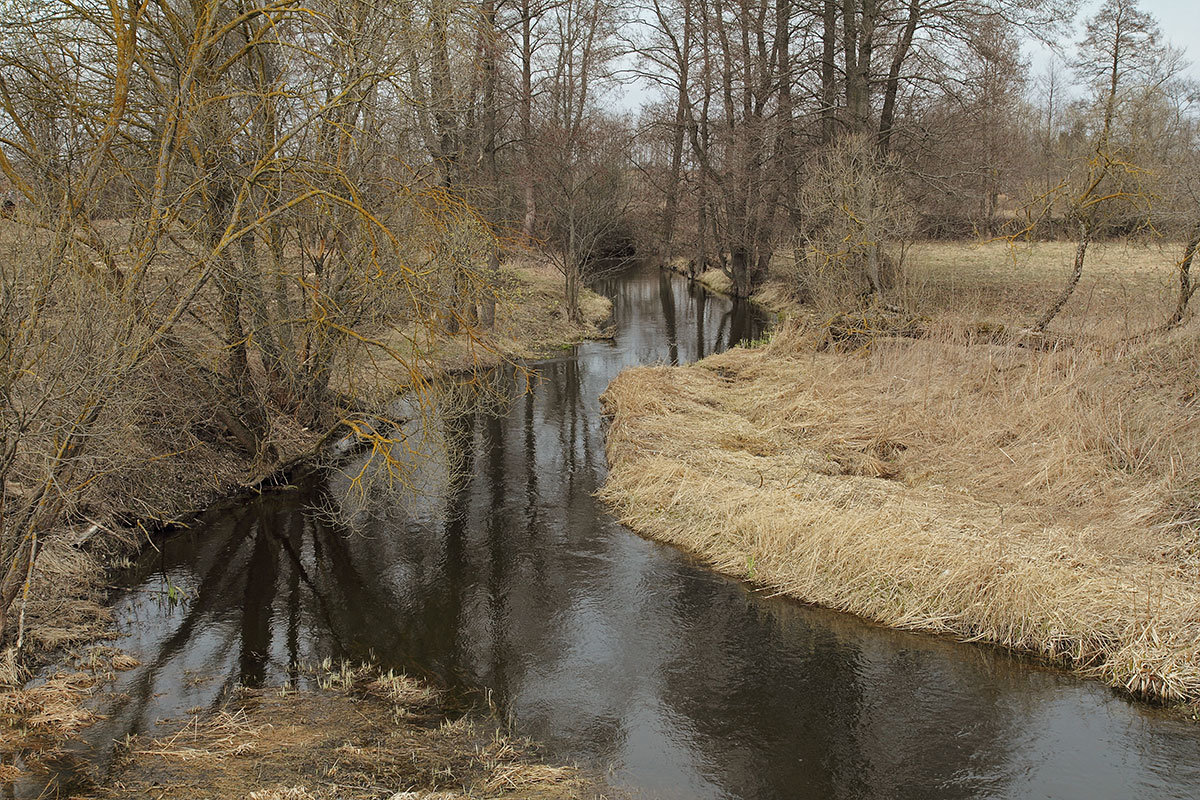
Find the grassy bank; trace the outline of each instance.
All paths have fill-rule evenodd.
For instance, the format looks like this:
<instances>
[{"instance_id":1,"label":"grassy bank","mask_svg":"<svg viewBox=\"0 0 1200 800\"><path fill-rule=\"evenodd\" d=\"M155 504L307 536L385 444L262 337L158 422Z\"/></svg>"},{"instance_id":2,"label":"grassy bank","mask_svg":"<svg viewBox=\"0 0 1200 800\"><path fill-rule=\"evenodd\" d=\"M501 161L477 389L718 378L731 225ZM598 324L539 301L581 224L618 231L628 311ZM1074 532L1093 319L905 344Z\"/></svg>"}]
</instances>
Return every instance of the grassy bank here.
<instances>
[{"instance_id":1,"label":"grassy bank","mask_svg":"<svg viewBox=\"0 0 1200 800\"><path fill-rule=\"evenodd\" d=\"M586 288L581 290L580 305L584 321L579 324L569 321L563 305L563 277L550 263L532 258L520 258L509 261L501 268L498 278L498 299L495 324L491 330L479 330L477 336L432 334L406 326L384 327L372 332L378 345L364 346L355 352L355 361L343 372L344 380L339 386L342 391L372 394L390 391L409 382L408 365L417 364L436 371L459 371L493 366L503 361L533 359L562 349L585 339L606 335L602 325L611 317L611 301Z\"/></svg>"},{"instance_id":2,"label":"grassy bank","mask_svg":"<svg viewBox=\"0 0 1200 800\"><path fill-rule=\"evenodd\" d=\"M21 615L12 617L13 628L24 622L23 663L17 664L10 648L0 665L0 760L23 758L41 750L49 752L89 720L81 706L127 659L115 648L95 643L111 635L109 612L105 604L107 568L122 562L146 542L148 529L189 518L192 513L264 479L263 467L210 431L176 430L129 426L120 453L97 455L112 462L74 499L68 515L72 524L51 532L39 542L40 553L26 600L18 600ZM612 312L609 300L587 290L582 293L584 324L569 323L562 309L562 278L549 266L529 261L505 266L495 327L480 340L444 335L418 343L428 351L420 360L431 372L490 367L504 360L532 358L604 332L599 328ZM401 390L411 375L387 372L388 359L380 358L367 367L351 364L343 373L357 372L358 378L339 387L359 398L387 400ZM280 464L311 458L320 442L320 433L305 429L283 415L271 422ZM18 689L32 671L49 665L72 677L54 693ZM413 337L391 330L397 341L414 348ZM12 495L25 490L18 481L9 481L4 488ZM82 663L87 677L77 677ZM387 328L374 333L389 336Z\"/></svg>"},{"instance_id":3,"label":"grassy bank","mask_svg":"<svg viewBox=\"0 0 1200 800\"><path fill-rule=\"evenodd\" d=\"M529 744L503 735L491 723L455 712L441 693L414 679L364 668L344 668L324 675L320 690L300 691L278 688L240 689L224 707L190 719L176 733L156 739L141 737L119 743L117 767L107 786L87 795L94 800L153 797L168 800L251 798L255 800L365 800L369 798L420 798L455 800L520 797L530 800L561 800L604 797L604 787L574 769L540 763Z\"/></svg>"},{"instance_id":4,"label":"grassy bank","mask_svg":"<svg viewBox=\"0 0 1200 800\"><path fill-rule=\"evenodd\" d=\"M904 304L932 317L944 331L962 330L967 324L1018 328L1028 325L1059 291L1069 275L1076 248L1073 242L1010 243L998 240L917 242L906 248L904 266L906 284L900 293ZM1056 322L1056 329L1065 334L1116 338L1136 335L1163 321L1176 301L1175 263L1182 253L1182 244L1173 242L1110 241L1093 244L1088 252L1087 266L1076 293ZM772 265L772 276L752 294L751 300L775 314L823 320L832 313L827 304L801 305L795 299L794 267L787 253L780 253ZM710 269L694 278L701 285L718 294L732 295L732 281L718 269ZM676 261L667 267L686 276L686 261Z\"/></svg>"},{"instance_id":5,"label":"grassy bank","mask_svg":"<svg viewBox=\"0 0 1200 800\"><path fill-rule=\"evenodd\" d=\"M791 293L782 281L769 281L754 292L749 300L767 311L782 316L787 316L796 312L797 308ZM688 272L686 260L677 259L664 267L690 279L712 292L729 297L733 297L733 287L731 279L719 269L709 269L693 277Z\"/></svg>"},{"instance_id":6,"label":"grassy bank","mask_svg":"<svg viewBox=\"0 0 1200 800\"><path fill-rule=\"evenodd\" d=\"M1017 292L1003 275L992 281L982 262L973 278L973 249L960 245L956 269L929 262L922 311L930 321L928 337L919 340L879 337L848 353L821 348L827 332L816 315L800 315L764 349L735 350L683 368L650 367L623 372L603 398L612 421L607 448L612 468L603 494L624 522L647 535L681 546L726 572L796 598L858 614L888 625L994 643L1055 659L1141 697L1171 701L1200 701L1200 347L1194 321L1170 338L1121 343L1119 333L1161 318L1170 266L1147 256L1145 273L1109 248L1125 288L1097 282L1069 307L1063 325L1089 334L1083 345L1046 352L1000 344L970 344L960 324L989 309L999 323L1016 324L1027 310L997 304L996 293ZM1054 295L1058 270L1038 275L1037 260L1055 261L1054 247L1031 254L1025 304ZM932 245L932 252L949 255L949 245Z\"/></svg>"}]
</instances>

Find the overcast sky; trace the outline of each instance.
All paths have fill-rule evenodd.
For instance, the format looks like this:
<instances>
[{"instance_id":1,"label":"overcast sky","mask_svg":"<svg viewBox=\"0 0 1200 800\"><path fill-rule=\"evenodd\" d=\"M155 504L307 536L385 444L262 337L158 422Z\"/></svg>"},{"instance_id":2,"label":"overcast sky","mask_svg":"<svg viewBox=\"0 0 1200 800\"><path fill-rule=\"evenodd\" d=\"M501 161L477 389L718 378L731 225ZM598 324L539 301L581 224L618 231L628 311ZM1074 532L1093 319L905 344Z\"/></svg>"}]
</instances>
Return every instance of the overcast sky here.
<instances>
[{"instance_id":1,"label":"overcast sky","mask_svg":"<svg viewBox=\"0 0 1200 800\"><path fill-rule=\"evenodd\" d=\"M1143 9L1158 18L1163 34L1171 43L1188 51L1190 60L1196 61L1195 54L1198 49L1197 40L1200 35L1200 4L1195 0L1142 0Z\"/></svg>"}]
</instances>

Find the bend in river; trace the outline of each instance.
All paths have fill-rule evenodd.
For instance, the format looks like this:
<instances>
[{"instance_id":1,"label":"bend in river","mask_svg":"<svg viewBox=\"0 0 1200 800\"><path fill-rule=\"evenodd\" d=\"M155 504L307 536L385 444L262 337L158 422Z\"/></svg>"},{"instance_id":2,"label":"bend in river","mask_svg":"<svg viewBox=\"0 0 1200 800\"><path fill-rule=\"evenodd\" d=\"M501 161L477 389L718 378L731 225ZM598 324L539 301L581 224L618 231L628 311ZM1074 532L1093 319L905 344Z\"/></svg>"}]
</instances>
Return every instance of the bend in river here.
<instances>
[{"instance_id":1,"label":"bend in river","mask_svg":"<svg viewBox=\"0 0 1200 800\"><path fill-rule=\"evenodd\" d=\"M470 408L445 420L434 439L447 455L421 467L416 494L370 491L363 502L346 501L353 462L319 486L214 508L192 529L143 557L114 606L125 648L144 663L121 677L104 719L87 734L101 771L111 741L218 702L229 686L298 680L300 664L330 658L366 659L435 676L451 685L487 690L521 733L541 741L554 758L597 766L637 798L731 798L1200 797L1200 727L1116 697L1104 687L990 649L882 629L851 617L760 595L665 546L640 538L612 520L593 496L605 477L604 430L597 397L621 368L657 362L686 363L762 333L766 322L753 308L711 295L664 271L637 269L596 286L614 302L615 341L584 342L564 357L540 363L531 392L513 375L507 405ZM331 521L327 498L343 498L336 518L353 520L353 532Z\"/></svg>"}]
</instances>

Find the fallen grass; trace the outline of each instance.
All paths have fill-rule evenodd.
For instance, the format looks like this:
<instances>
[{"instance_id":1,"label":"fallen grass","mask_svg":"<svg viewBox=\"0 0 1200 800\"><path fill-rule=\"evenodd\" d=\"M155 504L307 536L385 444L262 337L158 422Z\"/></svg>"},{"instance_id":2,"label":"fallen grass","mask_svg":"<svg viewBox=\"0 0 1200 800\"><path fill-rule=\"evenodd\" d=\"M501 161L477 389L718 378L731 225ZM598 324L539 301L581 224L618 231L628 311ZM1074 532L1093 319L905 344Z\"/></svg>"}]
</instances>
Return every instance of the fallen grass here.
<instances>
[{"instance_id":1,"label":"fallen grass","mask_svg":"<svg viewBox=\"0 0 1200 800\"><path fill-rule=\"evenodd\" d=\"M953 634L1055 659L1139 697L1172 702L1200 700L1200 346L1194 324L1168 341L1043 352L995 345L967 345L951 333L920 340L878 339L855 353L819 352L823 326L802 320L761 349L729 351L685 368L638 368L621 374L602 398L612 422L607 445L611 470L602 494L625 523L645 534L695 552L723 572L751 580L772 592L846 611L898 628Z\"/></svg>"},{"instance_id":2,"label":"fallen grass","mask_svg":"<svg viewBox=\"0 0 1200 800\"><path fill-rule=\"evenodd\" d=\"M100 639L112 636L110 611L104 603L106 590L103 567L97 555L79 550L77 539L59 530L45 542L27 604L21 602L26 624L25 661L16 663L13 648L5 651L0 668L0 679L7 688L0 692L0 784L15 781L25 774L42 772L61 755L63 745L96 719L88 703L99 688L110 685L116 673L134 668L140 662L110 645L96 643ZM51 663L26 684L31 665L47 662Z\"/></svg>"},{"instance_id":3,"label":"fallen grass","mask_svg":"<svg viewBox=\"0 0 1200 800\"><path fill-rule=\"evenodd\" d=\"M297 691L281 688L239 691L220 711L193 718L171 735L151 740L136 738L122 744L123 756L108 786L91 795L96 800L118 800L145 797L186 799L247 797L259 800L341 800L387 798L455 800L516 797L543 800L604 797L605 787L573 768L540 763L529 744L507 737L485 722L456 712L442 693L418 680L370 668L342 666L323 670L318 691Z\"/></svg>"}]
</instances>

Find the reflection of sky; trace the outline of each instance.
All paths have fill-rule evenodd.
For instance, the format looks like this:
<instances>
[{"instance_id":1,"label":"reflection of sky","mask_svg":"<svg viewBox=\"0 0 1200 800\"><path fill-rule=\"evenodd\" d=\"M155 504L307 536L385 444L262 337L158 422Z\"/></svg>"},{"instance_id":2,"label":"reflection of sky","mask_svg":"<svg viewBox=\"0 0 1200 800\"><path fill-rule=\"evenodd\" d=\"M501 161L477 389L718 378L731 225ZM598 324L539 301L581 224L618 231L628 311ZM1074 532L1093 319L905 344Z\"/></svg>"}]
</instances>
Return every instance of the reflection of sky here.
<instances>
[{"instance_id":1,"label":"reflection of sky","mask_svg":"<svg viewBox=\"0 0 1200 800\"><path fill-rule=\"evenodd\" d=\"M534 393L515 397L505 416L465 415L426 437L447 453L448 463L426 465L419 497L374 499L374 514L356 506L357 532L347 536L306 513L300 492L247 500L164 545L162 569L152 558L142 565L141 590L121 600L116 613L131 636L121 644L144 662L121 678L120 691L94 741L103 743L195 706L208 706L238 680L286 680L297 662L332 655L367 657L491 692L496 703L555 757L600 766L643 798L899 798L1172 796L1174 786L1200 795L1200 731L1117 701L1101 686L1022 666L994 651L875 628L846 616L754 595L675 550L634 536L606 515L594 496L606 470L597 396L622 366L640 362L689 361L754 328L723 299L705 300L679 279L650 272L606 287L614 296L617 341L583 343L575 356L546 363ZM181 587L189 600L175 608L161 602L167 584Z\"/></svg>"}]
</instances>

